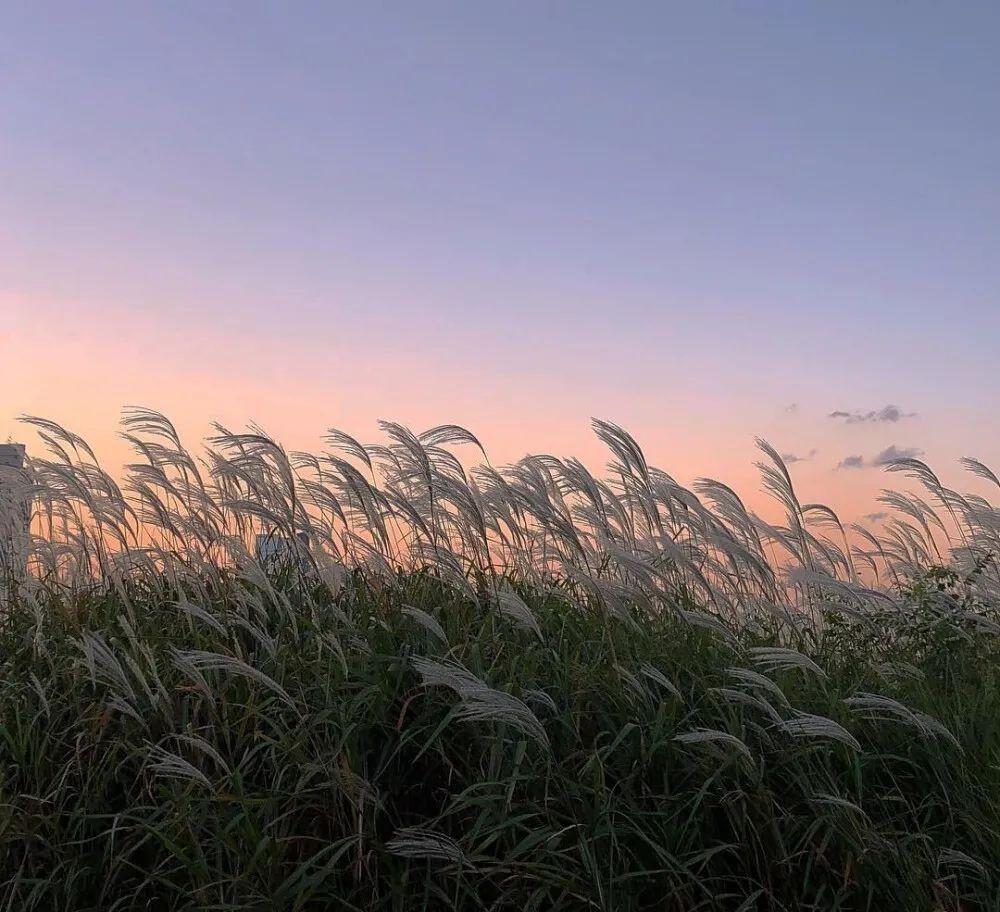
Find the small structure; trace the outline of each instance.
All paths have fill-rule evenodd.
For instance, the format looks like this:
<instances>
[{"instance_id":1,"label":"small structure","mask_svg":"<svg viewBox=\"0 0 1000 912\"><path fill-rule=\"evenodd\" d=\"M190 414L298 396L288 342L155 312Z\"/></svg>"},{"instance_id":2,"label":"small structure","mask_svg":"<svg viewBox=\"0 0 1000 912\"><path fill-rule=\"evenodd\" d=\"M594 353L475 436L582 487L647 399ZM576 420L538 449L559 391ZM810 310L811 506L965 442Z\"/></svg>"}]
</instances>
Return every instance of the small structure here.
<instances>
[{"instance_id":1,"label":"small structure","mask_svg":"<svg viewBox=\"0 0 1000 912\"><path fill-rule=\"evenodd\" d=\"M308 571L308 563L303 556L303 551L307 552L309 544L308 536L304 531L296 534L300 546L297 550L290 539L275 533L261 534L256 535L255 542L255 554L257 562L264 568L268 570L273 570L298 563L303 572Z\"/></svg>"},{"instance_id":2,"label":"small structure","mask_svg":"<svg viewBox=\"0 0 1000 912\"><path fill-rule=\"evenodd\" d=\"M26 451L24 444L16 443L7 443L5 444L0 444L0 466L17 469L23 469Z\"/></svg>"},{"instance_id":3,"label":"small structure","mask_svg":"<svg viewBox=\"0 0 1000 912\"><path fill-rule=\"evenodd\" d=\"M26 451L24 444L14 443L0 444L0 595L6 590L10 584L23 577L25 571L30 540L29 530L30 520L30 498L27 490L29 480L24 468Z\"/></svg>"}]
</instances>

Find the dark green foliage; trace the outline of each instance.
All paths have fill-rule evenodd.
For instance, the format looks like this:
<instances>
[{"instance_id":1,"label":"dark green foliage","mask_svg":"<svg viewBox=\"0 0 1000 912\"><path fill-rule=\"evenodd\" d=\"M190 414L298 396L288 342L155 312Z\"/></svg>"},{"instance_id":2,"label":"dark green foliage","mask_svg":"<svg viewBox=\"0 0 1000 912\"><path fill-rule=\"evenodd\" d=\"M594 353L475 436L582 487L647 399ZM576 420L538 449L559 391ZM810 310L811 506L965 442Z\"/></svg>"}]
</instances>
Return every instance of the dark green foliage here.
<instances>
[{"instance_id":1,"label":"dark green foliage","mask_svg":"<svg viewBox=\"0 0 1000 912\"><path fill-rule=\"evenodd\" d=\"M289 577L272 594L223 574L197 617L154 582L55 601L39 614L16 602L8 605L0 641L0 908L12 910L476 910L1000 910L1000 652L994 637L971 633L924 606L930 590L963 599L960 580L935 570L905 593L917 622L828 620L824 633L802 647L825 674L790 666L768 670L789 701L733 677L728 668L760 670L749 648L780 644L764 629L731 642L665 614L620 619L570 602L565 590L520 590L540 625L541 637L424 572L377 584L356 574L335 599L322 588L307 594ZM544 727L547 746L502 719L462 720L459 696L447 687L423 685L413 658L453 659L486 684L524 701ZM859 693L876 693L939 722L957 741L900 719L872 719L843 701ZM838 722L860 742L860 752L833 737L795 737L779 728L762 697L782 720L804 711ZM676 741L677 735L703 728L736 736L749 752L723 740ZM190 672L196 650L234 658L238 664ZM403 608L421 609L441 624L447 643Z\"/></svg>"}]
</instances>

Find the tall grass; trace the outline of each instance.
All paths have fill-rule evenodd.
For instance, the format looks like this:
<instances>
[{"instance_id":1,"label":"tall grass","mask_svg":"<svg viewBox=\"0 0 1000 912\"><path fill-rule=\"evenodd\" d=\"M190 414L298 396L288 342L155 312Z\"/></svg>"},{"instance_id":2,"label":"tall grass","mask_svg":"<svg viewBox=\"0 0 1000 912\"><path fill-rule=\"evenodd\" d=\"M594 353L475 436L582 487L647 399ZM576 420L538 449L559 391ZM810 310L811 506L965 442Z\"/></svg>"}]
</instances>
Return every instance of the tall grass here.
<instances>
[{"instance_id":1,"label":"tall grass","mask_svg":"<svg viewBox=\"0 0 1000 912\"><path fill-rule=\"evenodd\" d=\"M753 909L1000 909L1000 592L996 555L1000 513L983 498L953 492L916 459L889 467L912 475L925 492L884 495L895 515L880 537L847 528L824 506L800 503L780 457L762 442L762 479L786 512L782 524L765 523L722 483L702 479L691 492L648 463L636 442L614 424L595 423L612 456L607 476L598 479L577 462L538 455L506 468L466 468L452 452L457 443L483 450L469 431L446 425L418 435L388 423L383 444L367 445L332 430L326 454L287 454L264 433L218 430L199 459L185 449L166 417L132 409L123 424L140 457L119 483L103 470L83 440L51 422L31 418L52 452L31 462L26 489L35 511L27 575L9 567L0 639L0 901L9 910L464 909L748 910ZM279 535L289 554L261 566L252 547L255 534Z\"/></svg>"}]
</instances>

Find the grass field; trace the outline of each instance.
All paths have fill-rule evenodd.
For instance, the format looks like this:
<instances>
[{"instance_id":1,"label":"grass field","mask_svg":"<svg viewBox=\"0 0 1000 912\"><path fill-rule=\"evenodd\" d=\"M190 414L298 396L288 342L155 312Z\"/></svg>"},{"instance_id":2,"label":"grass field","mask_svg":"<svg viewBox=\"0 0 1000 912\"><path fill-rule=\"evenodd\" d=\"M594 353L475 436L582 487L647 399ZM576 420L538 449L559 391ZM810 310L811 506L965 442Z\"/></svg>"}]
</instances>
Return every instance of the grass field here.
<instances>
[{"instance_id":1,"label":"grass field","mask_svg":"<svg viewBox=\"0 0 1000 912\"><path fill-rule=\"evenodd\" d=\"M1000 910L1000 533L1000 514L985 499L952 491L916 459L890 466L914 479L917 490L885 497L894 514L880 535L846 527L825 507L800 504L779 456L762 443L762 480L786 513L782 524L763 522L725 485L705 479L689 491L649 464L634 441L614 425L596 425L613 458L603 479L573 461L534 456L513 467L468 469L453 456L454 445L479 446L466 430L443 426L419 436L386 424L387 443L369 446L332 431L326 455L287 454L264 434L220 432L196 460L161 415L133 409L123 425L141 457L120 483L102 471L82 440L55 425L35 420L52 451L28 472L34 517L27 578L10 572L0 637L0 907L6 910L602 909L607 910ZM253 537L264 532L287 544L287 556L260 566ZM968 469L989 481L989 469L969 460Z\"/></svg>"}]
</instances>

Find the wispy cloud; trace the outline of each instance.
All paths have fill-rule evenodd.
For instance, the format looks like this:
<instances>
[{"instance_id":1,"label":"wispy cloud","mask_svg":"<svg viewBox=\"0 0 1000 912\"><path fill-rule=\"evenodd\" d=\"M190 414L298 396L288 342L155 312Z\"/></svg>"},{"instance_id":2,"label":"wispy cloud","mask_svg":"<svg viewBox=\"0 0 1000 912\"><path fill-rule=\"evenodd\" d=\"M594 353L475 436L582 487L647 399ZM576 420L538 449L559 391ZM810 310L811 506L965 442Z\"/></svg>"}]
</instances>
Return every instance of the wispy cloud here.
<instances>
[{"instance_id":1,"label":"wispy cloud","mask_svg":"<svg viewBox=\"0 0 1000 912\"><path fill-rule=\"evenodd\" d=\"M791 464L799 462L812 460L817 455L818 450L814 448L809 451L808 455L804 456L789 452L783 453L781 455L782 460L787 464Z\"/></svg>"},{"instance_id":2,"label":"wispy cloud","mask_svg":"<svg viewBox=\"0 0 1000 912\"><path fill-rule=\"evenodd\" d=\"M846 457L837 464L836 469L858 469L868 467L880 467L888 465L897 460L916 458L924 454L921 449L914 447L898 447L894 445L890 445L871 458L866 459L861 455L851 455Z\"/></svg>"},{"instance_id":3,"label":"wispy cloud","mask_svg":"<svg viewBox=\"0 0 1000 912\"><path fill-rule=\"evenodd\" d=\"M784 407L784 412L788 414L797 414L799 410L799 402L793 402Z\"/></svg>"},{"instance_id":4,"label":"wispy cloud","mask_svg":"<svg viewBox=\"0 0 1000 912\"><path fill-rule=\"evenodd\" d=\"M870 513L864 515L863 519L870 522L876 522L881 521L887 518L888 514L886 511L878 511Z\"/></svg>"},{"instance_id":5,"label":"wispy cloud","mask_svg":"<svg viewBox=\"0 0 1000 912\"><path fill-rule=\"evenodd\" d=\"M847 424L870 423L896 423L903 419L916 417L916 412L905 412L896 405L889 404L878 410L864 411L854 411L836 410L829 413L828 417L842 420Z\"/></svg>"}]
</instances>

